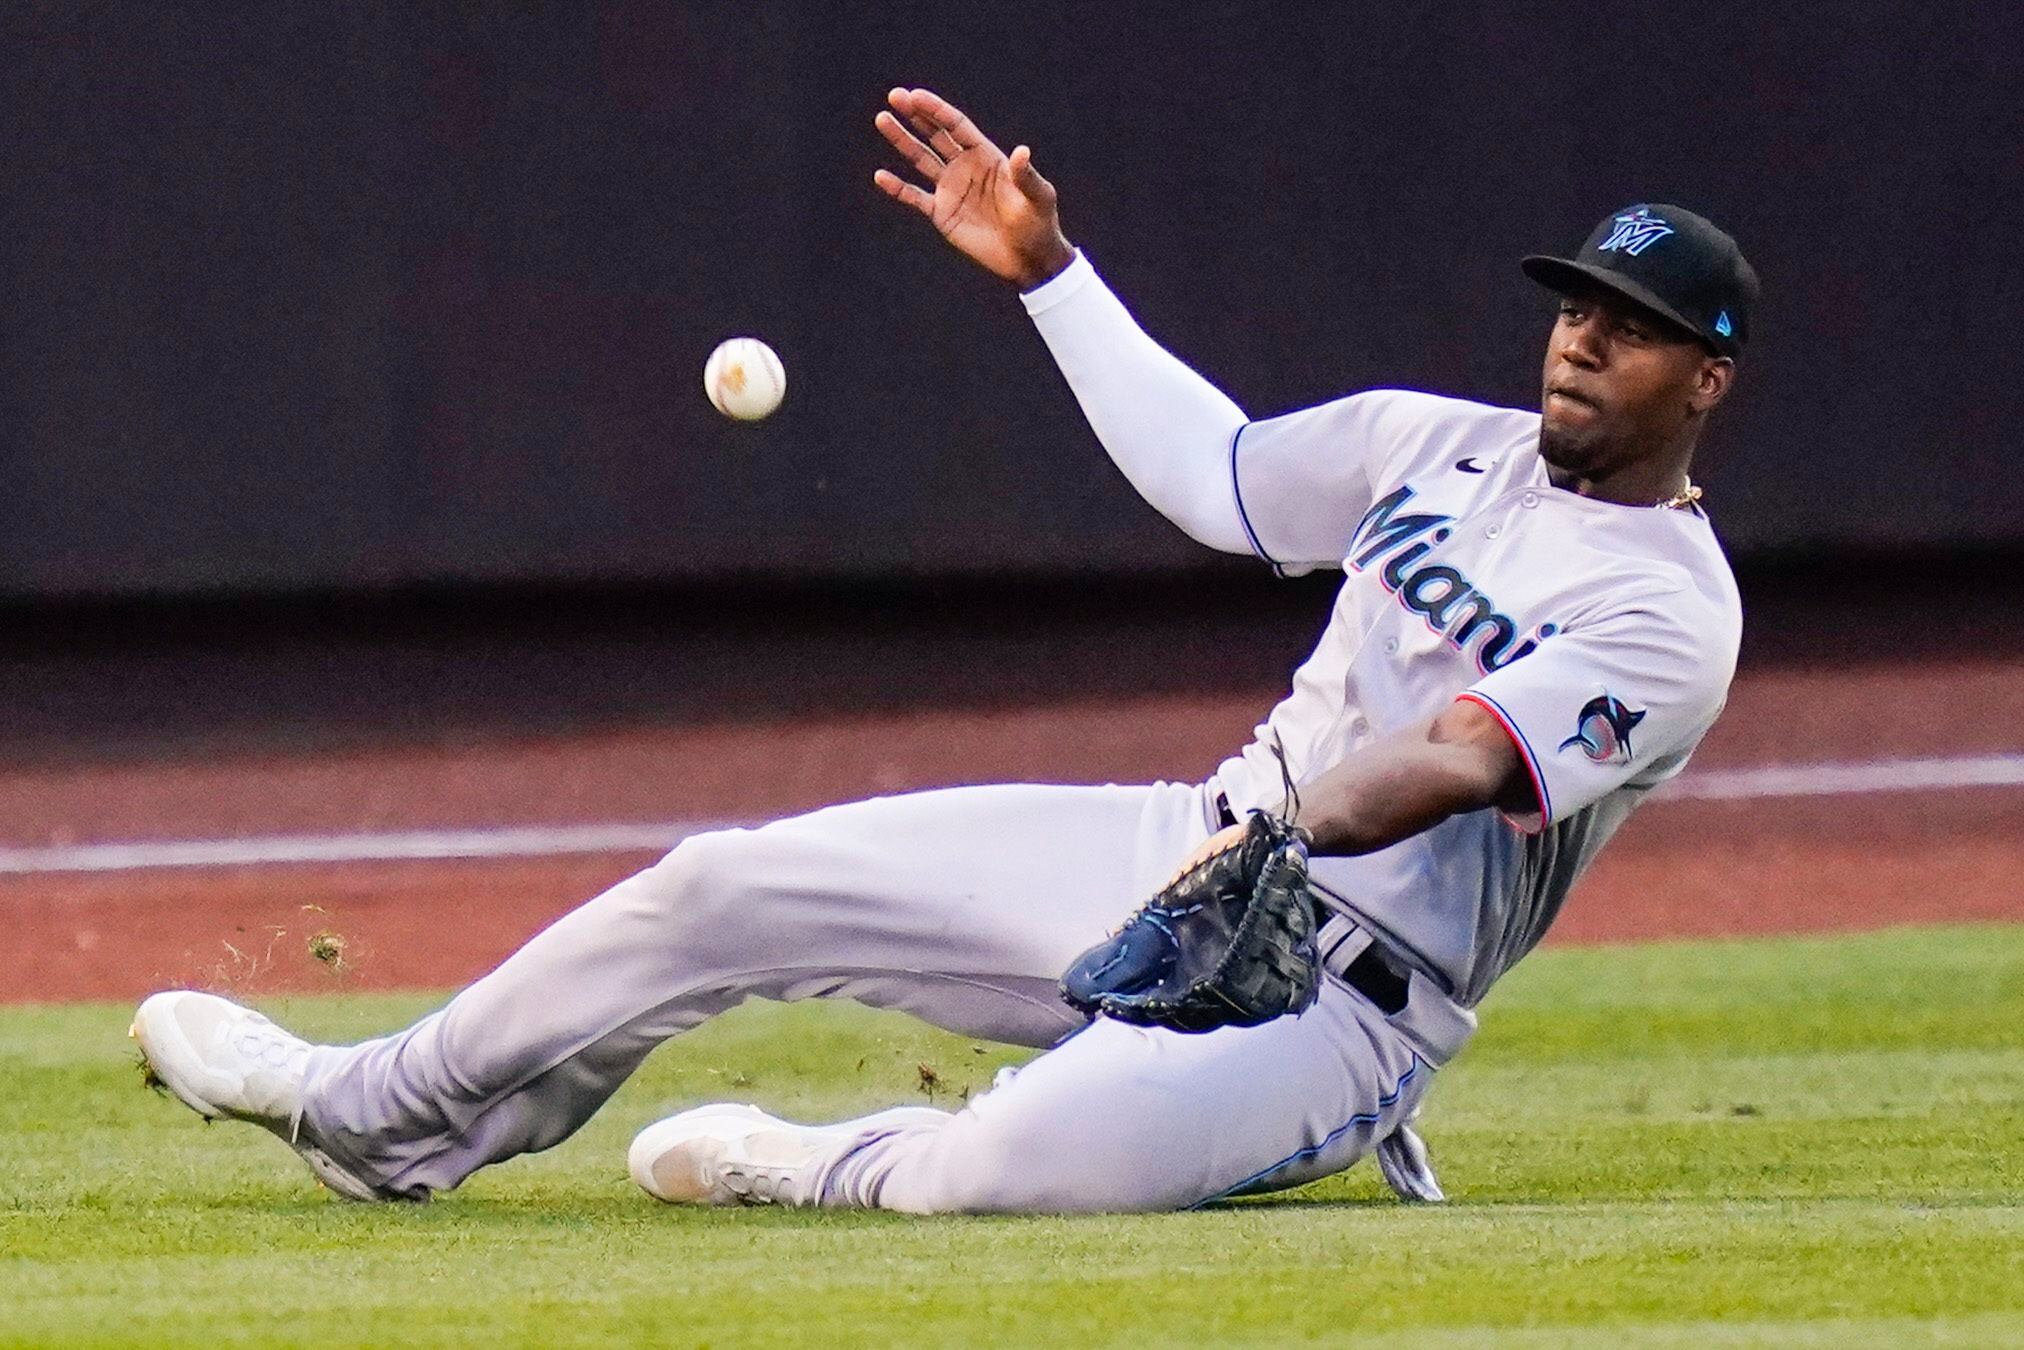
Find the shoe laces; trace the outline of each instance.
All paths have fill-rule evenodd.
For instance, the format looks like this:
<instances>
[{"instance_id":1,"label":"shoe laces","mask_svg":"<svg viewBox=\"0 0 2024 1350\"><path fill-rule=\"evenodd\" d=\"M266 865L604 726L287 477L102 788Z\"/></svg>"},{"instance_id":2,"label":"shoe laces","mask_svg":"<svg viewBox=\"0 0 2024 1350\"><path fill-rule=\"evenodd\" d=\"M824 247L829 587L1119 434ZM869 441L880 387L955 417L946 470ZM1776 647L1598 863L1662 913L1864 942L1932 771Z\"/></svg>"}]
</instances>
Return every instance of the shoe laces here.
<instances>
[{"instance_id":1,"label":"shoe laces","mask_svg":"<svg viewBox=\"0 0 2024 1350\"><path fill-rule=\"evenodd\" d=\"M791 1197L791 1187L797 1168L728 1161L720 1165L720 1172L728 1189L747 1203L781 1204L783 1197Z\"/></svg>"},{"instance_id":2,"label":"shoe laces","mask_svg":"<svg viewBox=\"0 0 2024 1350\"><path fill-rule=\"evenodd\" d=\"M283 1031L271 1024L252 1023L233 1030L230 1034L232 1047L244 1059L255 1061L264 1067L283 1072L299 1072L304 1066L311 1047L308 1043Z\"/></svg>"},{"instance_id":3,"label":"shoe laces","mask_svg":"<svg viewBox=\"0 0 2024 1350\"><path fill-rule=\"evenodd\" d=\"M309 1043L288 1033L264 1018L250 1018L224 1030L223 1042L247 1069L244 1079L252 1104L272 1097L271 1074L285 1081L293 1109L288 1112L284 1137L292 1146L299 1141L303 1106L299 1089L306 1074L307 1060L312 1047Z\"/></svg>"},{"instance_id":4,"label":"shoe laces","mask_svg":"<svg viewBox=\"0 0 2024 1350\"><path fill-rule=\"evenodd\" d=\"M747 1203L780 1204L795 1204L804 1179L813 1161L813 1150L805 1150L802 1157L789 1161L767 1161L751 1156L748 1139L746 1147L727 1152L718 1163L719 1174L727 1189Z\"/></svg>"}]
</instances>

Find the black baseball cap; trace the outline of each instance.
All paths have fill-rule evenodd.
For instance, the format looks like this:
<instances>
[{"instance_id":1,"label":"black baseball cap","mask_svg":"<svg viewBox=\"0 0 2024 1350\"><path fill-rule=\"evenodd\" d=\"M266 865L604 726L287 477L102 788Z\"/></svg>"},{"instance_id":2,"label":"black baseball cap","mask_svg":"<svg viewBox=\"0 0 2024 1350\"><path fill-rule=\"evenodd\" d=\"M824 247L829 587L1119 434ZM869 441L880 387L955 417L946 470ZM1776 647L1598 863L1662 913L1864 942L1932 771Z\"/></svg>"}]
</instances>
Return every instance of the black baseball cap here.
<instances>
[{"instance_id":1,"label":"black baseball cap","mask_svg":"<svg viewBox=\"0 0 2024 1350\"><path fill-rule=\"evenodd\" d=\"M1563 295L1593 283L1625 296L1692 332L1720 355L1737 359L1749 335L1751 313L1760 292L1759 279L1731 237L1702 216L1684 208L1665 204L1637 204L1613 213L1596 226L1574 259L1535 254L1524 258L1521 265L1529 278Z\"/></svg>"}]
</instances>

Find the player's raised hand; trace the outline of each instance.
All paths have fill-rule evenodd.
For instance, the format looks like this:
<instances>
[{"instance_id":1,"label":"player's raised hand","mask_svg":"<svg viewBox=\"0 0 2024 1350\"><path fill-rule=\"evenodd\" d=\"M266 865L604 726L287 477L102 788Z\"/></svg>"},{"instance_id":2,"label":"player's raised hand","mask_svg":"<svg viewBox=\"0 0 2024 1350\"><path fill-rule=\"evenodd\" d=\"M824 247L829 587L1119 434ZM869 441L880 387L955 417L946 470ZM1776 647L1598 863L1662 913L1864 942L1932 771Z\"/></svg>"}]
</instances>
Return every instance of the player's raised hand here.
<instances>
[{"instance_id":1,"label":"player's raised hand","mask_svg":"<svg viewBox=\"0 0 2024 1350\"><path fill-rule=\"evenodd\" d=\"M992 273L1025 291L1056 275L1073 260L1074 251L1060 229L1055 190L1032 165L1030 149L1022 145L1006 156L961 110L927 89L892 88L887 97L892 110L877 114L877 129L927 186L923 187L883 168L873 176L880 189L926 216L952 245Z\"/></svg>"}]
</instances>

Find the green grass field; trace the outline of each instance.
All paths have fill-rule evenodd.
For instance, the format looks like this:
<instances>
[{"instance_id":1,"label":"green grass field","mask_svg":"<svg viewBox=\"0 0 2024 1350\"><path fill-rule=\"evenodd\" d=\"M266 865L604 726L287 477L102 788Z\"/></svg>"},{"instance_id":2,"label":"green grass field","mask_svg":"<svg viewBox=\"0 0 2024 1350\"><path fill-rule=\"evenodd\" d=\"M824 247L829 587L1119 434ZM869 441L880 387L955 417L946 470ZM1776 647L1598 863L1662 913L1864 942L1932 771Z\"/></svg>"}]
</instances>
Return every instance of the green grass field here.
<instances>
[{"instance_id":1,"label":"green grass field","mask_svg":"<svg viewBox=\"0 0 2024 1350\"><path fill-rule=\"evenodd\" d=\"M678 1105L729 1097L823 1118L919 1096L926 1064L948 1094L980 1086L1014 1055L848 1006L750 1006L662 1050L592 1125L556 1151L496 1168L427 1207L360 1207L329 1199L281 1144L244 1125L203 1126L177 1103L142 1090L120 1005L0 1009L0 1343L580 1344L1300 1343L1351 1337L1378 1345L2024 1344L2024 927L1906 931L1852 938L1551 951L1531 959L1486 1004L1483 1036L1435 1087L1424 1121L1454 1203L1431 1210L1396 1205L1369 1164L1303 1191L1184 1216L918 1220L868 1214L676 1210L652 1205L625 1180L622 1154L634 1128ZM270 1001L266 1009L310 1035L351 1038L397 1025L431 1004L425 997L334 996Z\"/></svg>"}]
</instances>

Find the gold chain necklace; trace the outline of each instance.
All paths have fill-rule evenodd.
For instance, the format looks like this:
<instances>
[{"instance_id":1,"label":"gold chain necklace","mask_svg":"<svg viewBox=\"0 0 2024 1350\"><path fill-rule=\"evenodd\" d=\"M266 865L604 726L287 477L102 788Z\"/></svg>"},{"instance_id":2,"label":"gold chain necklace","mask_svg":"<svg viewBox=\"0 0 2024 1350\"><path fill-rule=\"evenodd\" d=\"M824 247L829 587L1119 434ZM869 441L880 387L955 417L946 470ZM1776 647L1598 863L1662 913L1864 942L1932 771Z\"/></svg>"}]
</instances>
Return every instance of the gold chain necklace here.
<instances>
[{"instance_id":1,"label":"gold chain necklace","mask_svg":"<svg viewBox=\"0 0 2024 1350\"><path fill-rule=\"evenodd\" d=\"M1703 496L1703 490L1689 479L1681 491L1670 497L1654 504L1654 509L1669 509L1688 510L1697 507Z\"/></svg>"}]
</instances>

